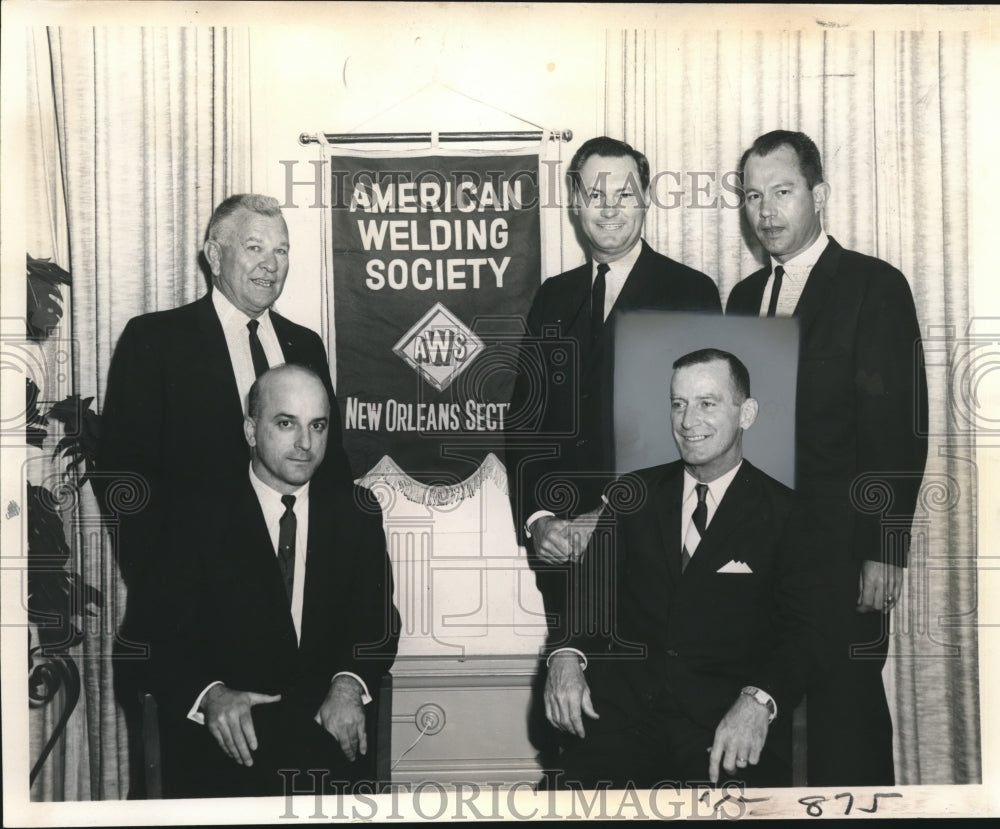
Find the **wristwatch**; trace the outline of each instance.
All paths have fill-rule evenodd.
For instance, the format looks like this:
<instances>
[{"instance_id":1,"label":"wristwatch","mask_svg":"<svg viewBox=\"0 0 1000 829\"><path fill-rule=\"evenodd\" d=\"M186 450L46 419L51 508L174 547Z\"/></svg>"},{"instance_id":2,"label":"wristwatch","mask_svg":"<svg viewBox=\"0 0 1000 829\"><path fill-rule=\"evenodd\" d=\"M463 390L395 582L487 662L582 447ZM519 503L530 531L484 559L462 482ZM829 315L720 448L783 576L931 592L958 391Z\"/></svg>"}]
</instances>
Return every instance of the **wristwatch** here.
<instances>
[{"instance_id":1,"label":"wristwatch","mask_svg":"<svg viewBox=\"0 0 1000 829\"><path fill-rule=\"evenodd\" d=\"M747 686L741 689L741 693L750 696L758 703L766 707L769 714L769 723L775 719L776 715L776 704L771 696L759 688L752 686Z\"/></svg>"}]
</instances>

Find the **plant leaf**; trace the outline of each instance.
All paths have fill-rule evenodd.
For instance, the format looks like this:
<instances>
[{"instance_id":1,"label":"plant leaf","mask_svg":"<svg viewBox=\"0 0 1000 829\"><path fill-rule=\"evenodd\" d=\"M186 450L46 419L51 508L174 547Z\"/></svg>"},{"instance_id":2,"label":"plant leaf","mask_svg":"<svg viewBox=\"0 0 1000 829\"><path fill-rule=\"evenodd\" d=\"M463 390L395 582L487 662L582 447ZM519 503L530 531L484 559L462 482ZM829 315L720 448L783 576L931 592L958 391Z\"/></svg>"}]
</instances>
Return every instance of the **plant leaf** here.
<instances>
[{"instance_id":1,"label":"plant leaf","mask_svg":"<svg viewBox=\"0 0 1000 829\"><path fill-rule=\"evenodd\" d=\"M49 421L41 414L37 404L40 393L39 389L31 378L26 378L26 439L29 445L42 450L48 431L46 427Z\"/></svg>"},{"instance_id":2,"label":"plant leaf","mask_svg":"<svg viewBox=\"0 0 1000 829\"><path fill-rule=\"evenodd\" d=\"M63 315L63 295L59 288L60 284L71 285L71 277L69 273L48 259L34 259L28 253L27 260L26 312L26 323L27 335L30 340L38 342L46 339L54 327L58 325Z\"/></svg>"}]
</instances>

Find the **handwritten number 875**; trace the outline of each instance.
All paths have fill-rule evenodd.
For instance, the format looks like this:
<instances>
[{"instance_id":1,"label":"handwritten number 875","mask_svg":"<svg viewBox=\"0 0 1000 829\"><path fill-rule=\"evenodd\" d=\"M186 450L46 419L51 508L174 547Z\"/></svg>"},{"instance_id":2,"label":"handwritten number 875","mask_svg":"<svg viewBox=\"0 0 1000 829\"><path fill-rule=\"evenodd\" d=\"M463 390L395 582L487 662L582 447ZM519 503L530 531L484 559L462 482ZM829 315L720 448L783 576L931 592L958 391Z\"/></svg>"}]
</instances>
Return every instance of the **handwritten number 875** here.
<instances>
[{"instance_id":1,"label":"handwritten number 875","mask_svg":"<svg viewBox=\"0 0 1000 829\"><path fill-rule=\"evenodd\" d=\"M812 817L821 817L823 812L819 804L828 801L826 797L817 795L801 798L797 801L806 807L806 814ZM860 812L873 813L877 811L879 798L894 797L902 797L902 793L875 793L873 797L871 808L858 807ZM854 796L847 791L834 796L835 801L847 797L847 802L844 815L850 815L854 804Z\"/></svg>"}]
</instances>

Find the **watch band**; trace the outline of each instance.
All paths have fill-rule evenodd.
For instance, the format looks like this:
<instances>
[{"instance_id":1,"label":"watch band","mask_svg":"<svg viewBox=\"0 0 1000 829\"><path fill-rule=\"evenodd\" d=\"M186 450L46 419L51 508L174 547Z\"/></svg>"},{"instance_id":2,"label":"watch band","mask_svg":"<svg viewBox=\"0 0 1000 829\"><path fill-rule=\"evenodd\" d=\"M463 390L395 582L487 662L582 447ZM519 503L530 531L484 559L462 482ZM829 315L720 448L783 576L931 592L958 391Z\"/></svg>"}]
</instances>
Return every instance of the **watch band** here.
<instances>
[{"instance_id":1,"label":"watch band","mask_svg":"<svg viewBox=\"0 0 1000 829\"><path fill-rule=\"evenodd\" d=\"M776 716L776 704L771 696L761 689L754 686L747 686L741 689L741 693L751 697L758 703L767 708L769 717L768 722L772 722Z\"/></svg>"}]
</instances>

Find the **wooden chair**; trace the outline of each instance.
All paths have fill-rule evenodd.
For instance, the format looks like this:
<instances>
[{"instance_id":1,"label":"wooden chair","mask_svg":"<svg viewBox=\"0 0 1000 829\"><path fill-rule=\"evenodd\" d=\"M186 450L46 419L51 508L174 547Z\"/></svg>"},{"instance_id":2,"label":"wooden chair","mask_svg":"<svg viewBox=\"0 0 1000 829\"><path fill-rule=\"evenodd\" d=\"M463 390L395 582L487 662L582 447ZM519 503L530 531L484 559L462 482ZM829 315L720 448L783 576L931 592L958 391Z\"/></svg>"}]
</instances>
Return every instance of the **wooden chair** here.
<instances>
[{"instance_id":1,"label":"wooden chair","mask_svg":"<svg viewBox=\"0 0 1000 829\"><path fill-rule=\"evenodd\" d=\"M145 793L146 799L162 799L162 776L159 725L157 702L151 693L145 692L141 697L143 767L145 782Z\"/></svg>"},{"instance_id":2,"label":"wooden chair","mask_svg":"<svg viewBox=\"0 0 1000 829\"><path fill-rule=\"evenodd\" d=\"M804 699L793 712L792 735L792 776L793 786L799 788L807 786L807 756L806 725L806 700Z\"/></svg>"}]
</instances>

